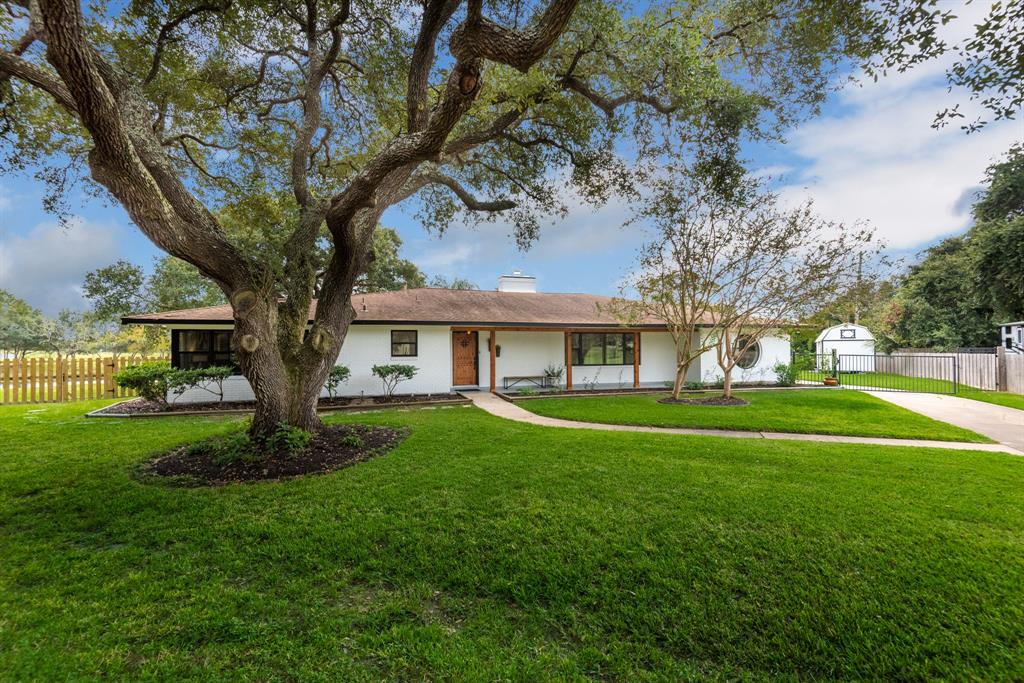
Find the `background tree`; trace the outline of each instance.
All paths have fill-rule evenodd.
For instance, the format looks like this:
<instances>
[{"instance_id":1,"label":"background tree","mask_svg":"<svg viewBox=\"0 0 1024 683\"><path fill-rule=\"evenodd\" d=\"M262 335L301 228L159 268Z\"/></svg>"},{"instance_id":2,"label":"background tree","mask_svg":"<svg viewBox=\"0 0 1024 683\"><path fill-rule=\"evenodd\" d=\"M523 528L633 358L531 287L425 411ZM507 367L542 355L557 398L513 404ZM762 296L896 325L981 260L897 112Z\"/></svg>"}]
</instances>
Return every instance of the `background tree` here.
<instances>
[{"instance_id":1,"label":"background tree","mask_svg":"<svg viewBox=\"0 0 1024 683\"><path fill-rule=\"evenodd\" d=\"M83 283L83 294L90 303L94 314L102 320L119 323L121 317L135 312L150 311L164 311L223 304L224 300L222 293L192 265L173 257L166 256L154 260L153 272L147 276L141 266L122 260L87 273Z\"/></svg>"},{"instance_id":2,"label":"background tree","mask_svg":"<svg viewBox=\"0 0 1024 683\"><path fill-rule=\"evenodd\" d=\"M94 346L101 333L96 323L96 319L85 314L66 309L62 309L55 318L46 320L43 327L43 333L42 348L63 357L68 358L90 351Z\"/></svg>"},{"instance_id":3,"label":"background tree","mask_svg":"<svg viewBox=\"0 0 1024 683\"><path fill-rule=\"evenodd\" d=\"M413 262L401 258L398 253L402 241L394 229L378 226L373 236L372 248L373 258L365 272L356 282L355 292L372 292L393 291L410 288L421 288L426 286L426 277Z\"/></svg>"},{"instance_id":4,"label":"background tree","mask_svg":"<svg viewBox=\"0 0 1024 683\"><path fill-rule=\"evenodd\" d=\"M234 312L233 350L257 397L252 434L265 437L282 422L308 428L317 424L315 402L354 316L350 293L372 259L372 235L384 209L417 194L426 226L441 229L459 209L481 218L505 211L521 246L535 238L540 215L564 210L564 179L584 198L598 203L616 191L632 192L640 169L658 153L650 130L670 125L688 139L709 135L772 137L822 101L837 64L850 57L862 61L876 50L887 24L872 4L851 0L732 0L622 7L597 0L550 0L545 4L446 0L376 3L318 0L93 4L86 15L77 0L0 0L0 128L11 145L8 169L57 159L57 167L46 173L54 203L67 194L68 169L88 168L91 181L124 207L135 224L162 250L195 266L223 292ZM631 140L633 170L615 154L616 140ZM241 233L225 229L236 211L250 226ZM319 302L307 335L308 310L315 295Z\"/></svg>"},{"instance_id":5,"label":"background tree","mask_svg":"<svg viewBox=\"0 0 1024 683\"><path fill-rule=\"evenodd\" d=\"M0 289L0 349L5 357L24 358L28 351L40 349L44 339L45 319L41 312L28 304L28 303L4 290Z\"/></svg>"},{"instance_id":6,"label":"background tree","mask_svg":"<svg viewBox=\"0 0 1024 683\"><path fill-rule=\"evenodd\" d=\"M479 288L475 283L465 278L460 277L448 278L442 275L434 275L430 281L429 286L433 288L455 290L478 290Z\"/></svg>"},{"instance_id":7,"label":"background tree","mask_svg":"<svg viewBox=\"0 0 1024 683\"><path fill-rule=\"evenodd\" d=\"M946 239L925 251L922 260L908 269L873 329L886 350L901 347L947 349L975 346L992 346L998 343L997 323L1024 318L1024 200L1024 147L1018 145L1011 148L1004 159L989 167L986 178L987 188L973 207L974 224L964 235Z\"/></svg>"}]
</instances>

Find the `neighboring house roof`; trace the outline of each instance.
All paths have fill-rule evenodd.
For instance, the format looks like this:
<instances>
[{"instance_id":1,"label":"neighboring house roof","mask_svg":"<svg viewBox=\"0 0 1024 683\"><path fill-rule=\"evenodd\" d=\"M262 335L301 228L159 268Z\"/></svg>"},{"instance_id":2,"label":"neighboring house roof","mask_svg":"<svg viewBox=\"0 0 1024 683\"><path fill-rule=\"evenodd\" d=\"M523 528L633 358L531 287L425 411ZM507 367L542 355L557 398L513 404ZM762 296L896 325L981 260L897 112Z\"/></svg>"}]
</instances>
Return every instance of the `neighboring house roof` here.
<instances>
[{"instance_id":1,"label":"neighboring house roof","mask_svg":"<svg viewBox=\"0 0 1024 683\"><path fill-rule=\"evenodd\" d=\"M573 293L532 293L424 288L352 295L352 303L356 311L356 323L446 324L471 326L608 327L622 324L608 309L612 297ZM124 316L121 323L158 324L229 324L234 322L230 305ZM664 327L664 322L649 316L635 326ZM312 320L315 310L315 301L309 311Z\"/></svg>"}]
</instances>

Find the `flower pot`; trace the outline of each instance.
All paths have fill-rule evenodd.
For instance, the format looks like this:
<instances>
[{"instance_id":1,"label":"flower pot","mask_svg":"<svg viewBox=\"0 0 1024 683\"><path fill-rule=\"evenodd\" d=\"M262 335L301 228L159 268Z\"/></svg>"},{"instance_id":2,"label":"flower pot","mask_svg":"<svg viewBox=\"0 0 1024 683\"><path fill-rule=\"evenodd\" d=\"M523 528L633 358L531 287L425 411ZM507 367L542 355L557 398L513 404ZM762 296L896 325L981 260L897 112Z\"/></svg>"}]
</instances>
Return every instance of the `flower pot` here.
<instances>
[{"instance_id":1,"label":"flower pot","mask_svg":"<svg viewBox=\"0 0 1024 683\"><path fill-rule=\"evenodd\" d=\"M823 380L825 386L838 386L839 384L838 379L834 377L828 377Z\"/></svg>"}]
</instances>

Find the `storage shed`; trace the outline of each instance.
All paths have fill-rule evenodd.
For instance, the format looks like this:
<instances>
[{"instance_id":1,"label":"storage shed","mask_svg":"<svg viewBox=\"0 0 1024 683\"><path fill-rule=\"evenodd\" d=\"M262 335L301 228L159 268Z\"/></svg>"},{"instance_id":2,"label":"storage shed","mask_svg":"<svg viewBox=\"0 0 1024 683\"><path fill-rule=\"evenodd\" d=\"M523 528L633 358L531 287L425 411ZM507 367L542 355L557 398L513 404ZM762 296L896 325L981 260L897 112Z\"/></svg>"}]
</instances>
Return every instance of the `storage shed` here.
<instances>
[{"instance_id":1,"label":"storage shed","mask_svg":"<svg viewBox=\"0 0 1024 683\"><path fill-rule=\"evenodd\" d=\"M820 333L815 341L815 352L820 356L831 356L834 350L838 357L840 369L847 372L873 372L875 368L874 358L875 350L875 339L869 328L851 323L845 323L827 328Z\"/></svg>"}]
</instances>

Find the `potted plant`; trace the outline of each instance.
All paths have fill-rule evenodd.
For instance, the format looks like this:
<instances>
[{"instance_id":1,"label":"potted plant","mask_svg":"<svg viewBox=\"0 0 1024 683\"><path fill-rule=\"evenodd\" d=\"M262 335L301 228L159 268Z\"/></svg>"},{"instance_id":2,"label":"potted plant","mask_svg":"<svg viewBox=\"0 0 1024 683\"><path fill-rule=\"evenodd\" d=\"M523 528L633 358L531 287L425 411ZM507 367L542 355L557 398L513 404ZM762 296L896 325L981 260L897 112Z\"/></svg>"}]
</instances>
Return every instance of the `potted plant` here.
<instances>
[{"instance_id":1,"label":"potted plant","mask_svg":"<svg viewBox=\"0 0 1024 683\"><path fill-rule=\"evenodd\" d=\"M839 382L836 371L837 361L834 355L832 356L826 356L822 358L822 369L824 374L824 378L823 382L825 386L838 386Z\"/></svg>"}]
</instances>

